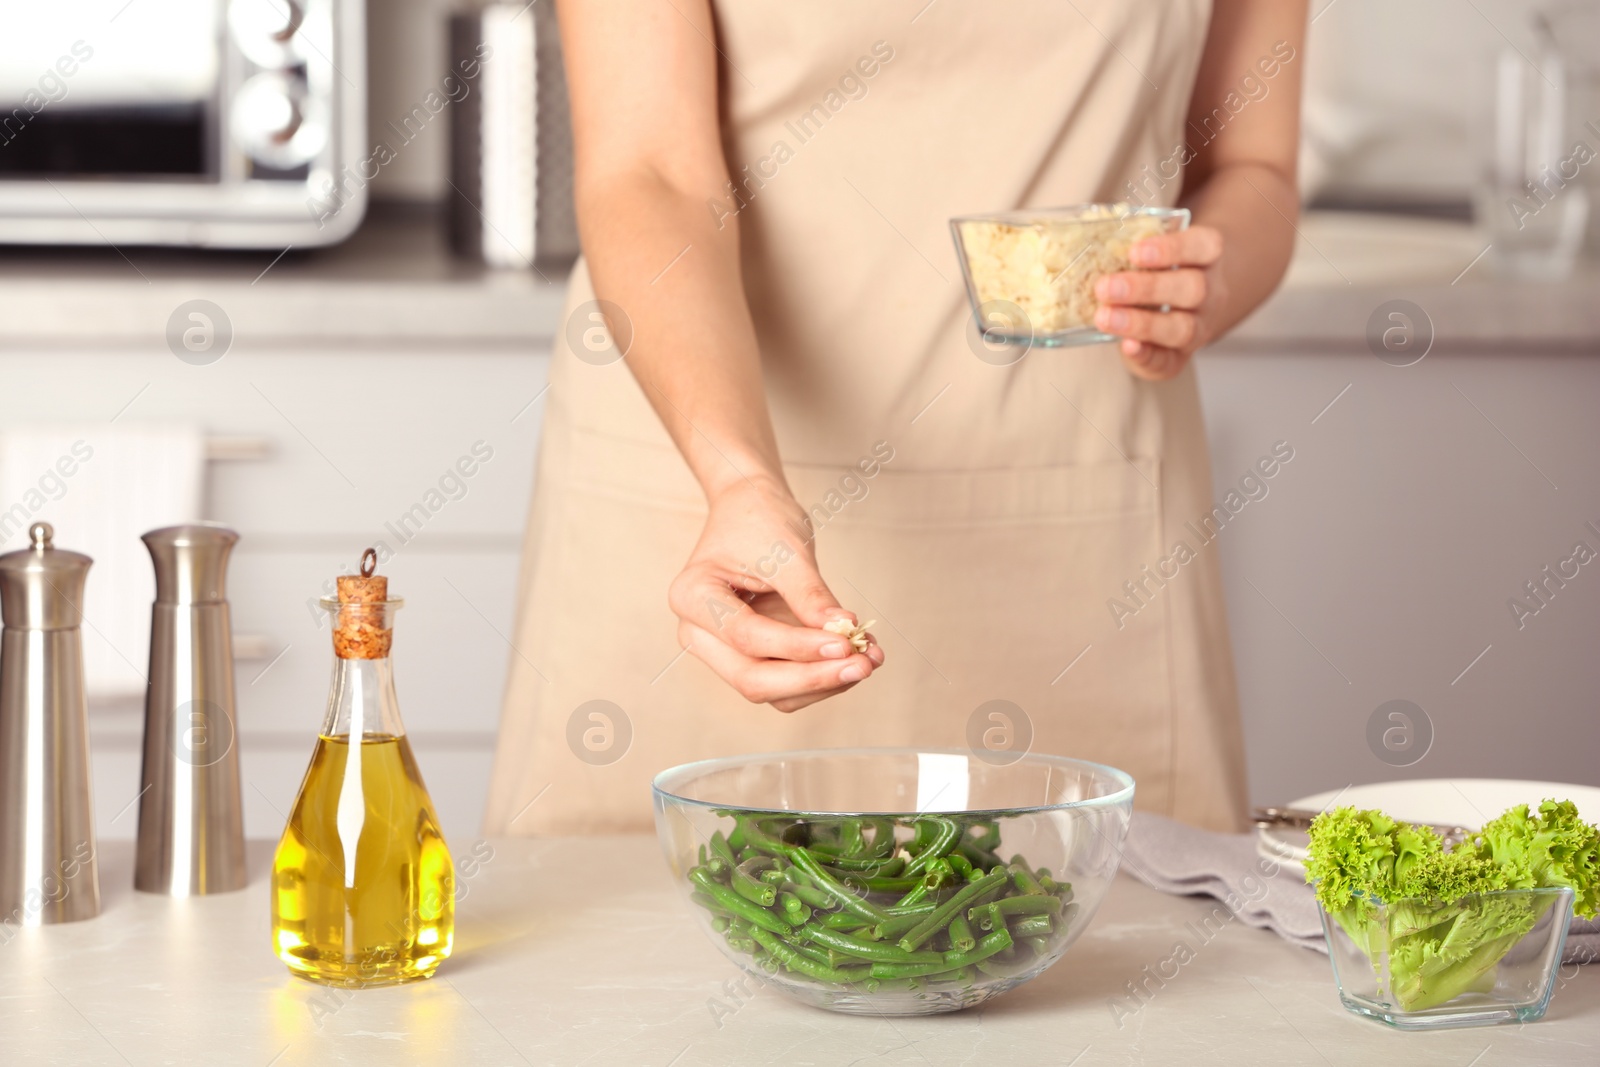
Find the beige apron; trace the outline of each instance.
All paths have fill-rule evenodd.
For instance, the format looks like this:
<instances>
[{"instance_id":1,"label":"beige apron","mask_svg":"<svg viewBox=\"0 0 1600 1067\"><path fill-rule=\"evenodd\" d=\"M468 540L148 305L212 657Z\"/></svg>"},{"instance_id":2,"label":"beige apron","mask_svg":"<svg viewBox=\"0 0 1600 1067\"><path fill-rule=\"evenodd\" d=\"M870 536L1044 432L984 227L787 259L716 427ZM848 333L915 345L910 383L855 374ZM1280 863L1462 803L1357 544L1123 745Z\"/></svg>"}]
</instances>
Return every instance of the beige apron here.
<instances>
[{"instance_id":1,"label":"beige apron","mask_svg":"<svg viewBox=\"0 0 1600 1067\"><path fill-rule=\"evenodd\" d=\"M702 530L704 499L624 362L585 362L557 335L521 578L520 610L485 826L489 835L644 830L651 824L650 778L671 765L715 756L814 747L905 745L958 748L1005 722L975 712L989 700L1010 701L1027 715L1035 750L1109 763L1135 775L1138 807L1214 828L1234 828L1243 814L1243 755L1216 550L1188 527L1212 511L1206 446L1193 370L1158 385L1130 377L1111 345L1032 352L1008 367L978 359L947 220L960 213L1125 198L1124 183L1178 146L1209 17L1209 0L1042 0L1030 3L792 3L722 0L717 5L727 161L748 192L740 205L708 189L708 212L739 210L744 273L782 453L796 497L817 517L821 572L843 604L876 624L887 665L846 694L790 715L746 702L679 646L666 592ZM568 314L594 296L581 261L572 276Z\"/></svg>"}]
</instances>

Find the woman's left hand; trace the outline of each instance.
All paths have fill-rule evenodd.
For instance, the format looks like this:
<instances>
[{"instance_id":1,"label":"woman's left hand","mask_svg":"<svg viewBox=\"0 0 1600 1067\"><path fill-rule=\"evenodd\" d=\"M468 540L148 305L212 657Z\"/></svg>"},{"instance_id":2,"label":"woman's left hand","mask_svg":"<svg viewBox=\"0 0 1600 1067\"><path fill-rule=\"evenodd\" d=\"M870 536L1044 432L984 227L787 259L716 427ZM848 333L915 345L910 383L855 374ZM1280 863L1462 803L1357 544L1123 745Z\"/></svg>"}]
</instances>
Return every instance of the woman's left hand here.
<instances>
[{"instance_id":1,"label":"woman's left hand","mask_svg":"<svg viewBox=\"0 0 1600 1067\"><path fill-rule=\"evenodd\" d=\"M1095 294L1100 304L1094 319L1097 329L1122 338L1119 349L1130 373L1148 380L1164 380L1178 375L1194 351L1207 342L1213 333L1207 312L1222 302L1222 273L1214 268L1223 254L1222 232L1210 226L1193 226L1185 230L1141 240L1130 248L1130 260L1137 270L1106 275L1096 283Z\"/></svg>"}]
</instances>

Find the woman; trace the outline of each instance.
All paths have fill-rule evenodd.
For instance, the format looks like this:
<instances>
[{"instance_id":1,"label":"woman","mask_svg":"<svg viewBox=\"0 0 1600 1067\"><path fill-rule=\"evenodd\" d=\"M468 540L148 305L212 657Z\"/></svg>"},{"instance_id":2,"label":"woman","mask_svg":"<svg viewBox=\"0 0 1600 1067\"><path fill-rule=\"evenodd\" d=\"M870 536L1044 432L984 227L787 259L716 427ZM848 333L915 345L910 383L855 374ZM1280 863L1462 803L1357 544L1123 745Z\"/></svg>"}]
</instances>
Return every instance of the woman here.
<instances>
[{"instance_id":1,"label":"woman","mask_svg":"<svg viewBox=\"0 0 1600 1067\"><path fill-rule=\"evenodd\" d=\"M1233 828L1243 815L1243 753L1216 555L1184 527L1212 510L1208 462L1190 354L1237 323L1276 287L1292 251L1303 7L1280 0L1118 0L789 4L748 0L584 0L559 6L575 133L577 204L585 256L572 273L567 329L556 341L522 578L521 609L485 828L492 835L647 829L650 776L673 763L737 753L852 745L1031 747L1111 763L1137 777L1139 806L1213 828ZM996 360L975 337L947 229L951 215L1115 199L1190 207L1193 227L1136 246L1136 270L1101 280L1097 324L1121 342ZM838 617L878 621L864 653L823 626Z\"/></svg>"}]
</instances>

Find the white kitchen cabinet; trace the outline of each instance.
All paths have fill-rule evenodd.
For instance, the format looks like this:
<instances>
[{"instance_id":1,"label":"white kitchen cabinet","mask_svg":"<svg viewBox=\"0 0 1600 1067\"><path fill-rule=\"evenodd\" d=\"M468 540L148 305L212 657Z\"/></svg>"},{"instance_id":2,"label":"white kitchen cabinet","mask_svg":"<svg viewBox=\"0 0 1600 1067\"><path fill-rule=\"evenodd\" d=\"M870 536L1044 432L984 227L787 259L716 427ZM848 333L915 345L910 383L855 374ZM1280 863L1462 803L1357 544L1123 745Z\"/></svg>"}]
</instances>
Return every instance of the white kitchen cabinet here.
<instances>
[{"instance_id":1,"label":"white kitchen cabinet","mask_svg":"<svg viewBox=\"0 0 1600 1067\"><path fill-rule=\"evenodd\" d=\"M312 604L336 574L351 572L364 548L382 542L390 556L380 568L408 605L396 619L396 673L403 715L450 836L474 835L481 811L510 645L521 536L532 480L548 360L547 345L398 346L254 345L241 338L222 360L206 367L184 364L163 348L81 347L0 351L0 426L60 422L161 421L191 421L210 435L264 444L261 457L208 463L205 518L227 523L242 534L229 570L229 597L239 642L236 679L248 835L275 837L307 762L324 709L332 656L329 630ZM137 793L142 712L136 702L91 703L99 833L112 838L133 835L137 812L121 810ZM117 606L147 619L149 603ZM71 546L71 530L60 530L59 543ZM143 667L144 649L128 652Z\"/></svg>"}]
</instances>

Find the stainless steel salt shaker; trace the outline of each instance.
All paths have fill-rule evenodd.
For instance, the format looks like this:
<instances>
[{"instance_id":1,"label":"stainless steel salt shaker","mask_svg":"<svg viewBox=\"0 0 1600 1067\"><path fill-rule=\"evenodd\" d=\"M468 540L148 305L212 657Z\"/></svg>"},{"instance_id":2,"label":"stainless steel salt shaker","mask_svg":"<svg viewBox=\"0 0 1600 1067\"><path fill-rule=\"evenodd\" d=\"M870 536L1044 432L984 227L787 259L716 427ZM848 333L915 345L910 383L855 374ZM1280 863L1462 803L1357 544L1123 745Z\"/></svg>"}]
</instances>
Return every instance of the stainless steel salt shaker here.
<instances>
[{"instance_id":1,"label":"stainless steel salt shaker","mask_svg":"<svg viewBox=\"0 0 1600 1067\"><path fill-rule=\"evenodd\" d=\"M0 748L0 928L92 919L100 912L80 625L85 578L93 561L86 555L53 547L53 526L41 521L29 527L30 546L0 556Z\"/></svg>"},{"instance_id":2,"label":"stainless steel salt shaker","mask_svg":"<svg viewBox=\"0 0 1600 1067\"><path fill-rule=\"evenodd\" d=\"M226 566L239 534L218 524L194 523L153 530L142 536L154 562L157 596L153 606L135 876L137 890L180 897L225 892L245 887L246 874L229 605L225 598Z\"/></svg>"}]
</instances>

